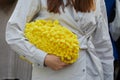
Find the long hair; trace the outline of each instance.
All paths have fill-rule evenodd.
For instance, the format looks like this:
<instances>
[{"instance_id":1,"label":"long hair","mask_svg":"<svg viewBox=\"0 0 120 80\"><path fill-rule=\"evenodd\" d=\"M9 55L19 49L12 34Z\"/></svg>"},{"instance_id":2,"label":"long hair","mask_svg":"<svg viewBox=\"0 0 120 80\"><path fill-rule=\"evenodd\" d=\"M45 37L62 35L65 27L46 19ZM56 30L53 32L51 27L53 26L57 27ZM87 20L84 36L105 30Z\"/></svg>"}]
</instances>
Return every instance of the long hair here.
<instances>
[{"instance_id":1,"label":"long hair","mask_svg":"<svg viewBox=\"0 0 120 80\"><path fill-rule=\"evenodd\" d=\"M72 5L76 11L76 12L80 11L81 12L87 12L94 11L96 8L94 0L67 0L67 4L65 5L64 6L63 0L47 0L47 5L49 13L50 12L56 13L60 13L59 9L61 6L64 11L64 7L70 5Z\"/></svg>"}]
</instances>

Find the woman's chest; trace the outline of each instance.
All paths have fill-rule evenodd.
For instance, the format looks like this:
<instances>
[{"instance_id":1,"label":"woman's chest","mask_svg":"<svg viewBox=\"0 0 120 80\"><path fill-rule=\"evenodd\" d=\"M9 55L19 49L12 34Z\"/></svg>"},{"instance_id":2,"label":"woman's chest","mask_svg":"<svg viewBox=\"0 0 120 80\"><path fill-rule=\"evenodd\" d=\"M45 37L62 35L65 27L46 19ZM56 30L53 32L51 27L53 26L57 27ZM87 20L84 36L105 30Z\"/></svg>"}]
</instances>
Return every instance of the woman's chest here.
<instances>
[{"instance_id":1,"label":"woman's chest","mask_svg":"<svg viewBox=\"0 0 120 80\"><path fill-rule=\"evenodd\" d=\"M47 0L41 0L41 10L39 14L39 18L42 19L44 19L57 20L55 19L59 20L60 23L64 26L68 28L74 32L75 32L79 33L84 34L88 33L91 29L95 27L96 23L95 17L95 13L93 12L91 12L87 13L89 12L84 13L80 12L76 12L74 8L70 6L65 7L64 10L60 7L60 13L56 13L56 14L52 12L49 12L47 9Z\"/></svg>"}]
</instances>

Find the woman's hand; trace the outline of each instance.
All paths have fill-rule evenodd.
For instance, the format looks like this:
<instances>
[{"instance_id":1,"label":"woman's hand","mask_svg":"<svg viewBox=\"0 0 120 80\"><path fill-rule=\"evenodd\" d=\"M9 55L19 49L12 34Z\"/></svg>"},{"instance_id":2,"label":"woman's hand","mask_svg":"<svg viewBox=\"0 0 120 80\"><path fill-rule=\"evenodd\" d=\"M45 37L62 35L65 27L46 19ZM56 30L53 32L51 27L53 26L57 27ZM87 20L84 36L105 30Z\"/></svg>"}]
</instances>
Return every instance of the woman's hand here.
<instances>
[{"instance_id":1,"label":"woman's hand","mask_svg":"<svg viewBox=\"0 0 120 80\"><path fill-rule=\"evenodd\" d=\"M65 63L60 60L60 58L54 55L47 55L45 58L45 64L48 68L49 67L54 70L59 70L63 68L69 64L67 64Z\"/></svg>"}]
</instances>

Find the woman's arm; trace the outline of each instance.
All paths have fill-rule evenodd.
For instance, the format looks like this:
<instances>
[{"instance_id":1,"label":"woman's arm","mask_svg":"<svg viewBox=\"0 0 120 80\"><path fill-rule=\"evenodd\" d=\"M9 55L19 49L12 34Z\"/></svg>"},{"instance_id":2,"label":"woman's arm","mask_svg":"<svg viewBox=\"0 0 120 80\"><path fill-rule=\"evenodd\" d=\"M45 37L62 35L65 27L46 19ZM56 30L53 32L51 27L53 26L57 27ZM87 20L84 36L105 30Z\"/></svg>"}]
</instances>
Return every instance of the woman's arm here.
<instances>
[{"instance_id":1,"label":"woman's arm","mask_svg":"<svg viewBox=\"0 0 120 80\"><path fill-rule=\"evenodd\" d=\"M104 80L113 80L113 74L114 70L113 63L114 58L113 55L113 50L111 41L108 28L108 25L105 19L106 14L102 15L104 14L100 11L105 10L100 7L97 7L98 11L97 9L96 15L97 13L97 19L96 17L97 23L97 27L96 31L94 35L95 35L93 39L93 42L95 46L96 52L101 61L103 68L104 76ZM99 8L101 9L98 9Z\"/></svg>"},{"instance_id":2,"label":"woman's arm","mask_svg":"<svg viewBox=\"0 0 120 80\"><path fill-rule=\"evenodd\" d=\"M30 20L39 12L40 8L40 0L18 0L16 7L14 11L7 24L6 33L6 40L8 44L9 44L12 49L20 55L24 56L25 57L30 61L33 63L40 65L40 67L42 67L44 63L44 59L46 55L46 53L36 48L34 45L30 44L24 36L24 29L26 22L32 21Z\"/></svg>"},{"instance_id":3,"label":"woman's arm","mask_svg":"<svg viewBox=\"0 0 120 80\"><path fill-rule=\"evenodd\" d=\"M98 19L97 27L98 26L96 30L95 36L93 42L95 46L96 52L101 61L101 62L103 66L104 76L104 80L113 80L113 71L114 73L113 65L113 59L114 61L113 56L113 50L109 34L108 30L107 26L108 27L105 23L105 21L101 15L101 18Z\"/></svg>"}]
</instances>

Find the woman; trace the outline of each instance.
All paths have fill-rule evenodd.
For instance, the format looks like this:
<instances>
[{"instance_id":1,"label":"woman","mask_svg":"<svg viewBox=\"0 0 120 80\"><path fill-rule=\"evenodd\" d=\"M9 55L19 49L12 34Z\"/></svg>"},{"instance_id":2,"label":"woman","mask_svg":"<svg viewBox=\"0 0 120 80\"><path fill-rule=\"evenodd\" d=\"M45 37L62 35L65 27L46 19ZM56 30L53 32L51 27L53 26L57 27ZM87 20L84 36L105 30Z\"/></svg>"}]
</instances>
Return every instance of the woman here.
<instances>
[{"instance_id":1,"label":"woman","mask_svg":"<svg viewBox=\"0 0 120 80\"><path fill-rule=\"evenodd\" d=\"M6 30L6 40L13 50L17 52L19 54L23 56L27 59L33 63L33 65L32 80L113 80L113 58L112 47L108 31L108 27L106 22L101 12L100 4L100 0L48 0L20 0L17 5L15 10L8 23ZM70 65L63 62L59 59L59 57L52 55L47 55L47 53L41 50L36 48L36 47L29 43L23 35L24 27L26 22L30 22L33 19L43 19L48 20L46 19L54 20L58 19L61 24L61 25L65 26L76 34L80 43L80 47L81 49L79 53L80 54L79 58L74 64Z\"/></svg>"}]
</instances>

